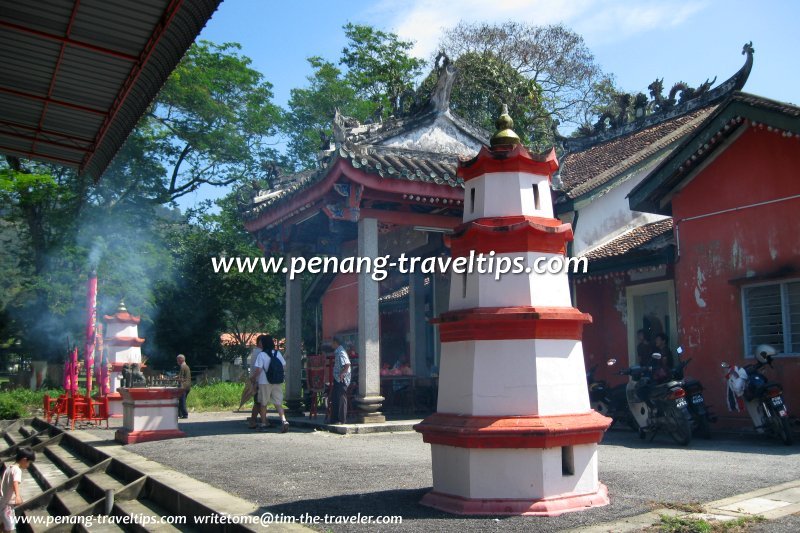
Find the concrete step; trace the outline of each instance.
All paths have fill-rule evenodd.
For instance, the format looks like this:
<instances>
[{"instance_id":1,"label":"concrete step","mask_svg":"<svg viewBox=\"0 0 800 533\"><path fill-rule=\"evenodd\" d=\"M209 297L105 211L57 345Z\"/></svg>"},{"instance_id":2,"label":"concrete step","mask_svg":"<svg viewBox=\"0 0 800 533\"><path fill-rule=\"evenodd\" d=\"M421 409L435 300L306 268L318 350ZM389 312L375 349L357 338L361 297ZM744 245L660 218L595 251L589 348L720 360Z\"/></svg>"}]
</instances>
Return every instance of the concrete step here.
<instances>
[{"instance_id":1,"label":"concrete step","mask_svg":"<svg viewBox=\"0 0 800 533\"><path fill-rule=\"evenodd\" d=\"M69 490L56 493L55 497L66 515L70 515L78 513L82 511L87 507L94 502L90 501L75 490Z\"/></svg>"},{"instance_id":2,"label":"concrete step","mask_svg":"<svg viewBox=\"0 0 800 533\"><path fill-rule=\"evenodd\" d=\"M139 523L135 524L131 527L132 531L142 532L151 531L163 533L182 531L191 531L191 529L179 526L168 524L161 524L160 521L162 516L173 516L154 502L145 499L137 500L115 501L115 514L121 515L134 516L141 519Z\"/></svg>"},{"instance_id":3,"label":"concrete step","mask_svg":"<svg viewBox=\"0 0 800 533\"><path fill-rule=\"evenodd\" d=\"M105 497L106 490L112 489L115 494L126 485L107 473L103 472L92 472L84 476L80 491L84 497L92 498L96 501Z\"/></svg>"},{"instance_id":4,"label":"concrete step","mask_svg":"<svg viewBox=\"0 0 800 533\"><path fill-rule=\"evenodd\" d=\"M25 524L17 524L17 530L21 532L29 531L31 532L40 533L46 531L50 527L54 527L52 522L48 527L47 518L51 516L46 509L33 509L24 511L25 518L26 517L33 520L40 518L40 523L29 522Z\"/></svg>"},{"instance_id":5,"label":"concrete step","mask_svg":"<svg viewBox=\"0 0 800 533\"><path fill-rule=\"evenodd\" d=\"M56 446L47 446L45 449L45 456L49 459L65 473L69 477L76 475L92 466L90 462L81 457L70 449L62 445Z\"/></svg>"},{"instance_id":6,"label":"concrete step","mask_svg":"<svg viewBox=\"0 0 800 533\"><path fill-rule=\"evenodd\" d=\"M58 486L67 481L69 477L59 466L55 464L44 454L39 453L36 460L29 468L30 475L39 477L39 483L44 490Z\"/></svg>"},{"instance_id":7,"label":"concrete step","mask_svg":"<svg viewBox=\"0 0 800 533\"><path fill-rule=\"evenodd\" d=\"M24 502L42 494L46 489L41 486L40 485L35 477L28 471L23 471L22 477L22 481L20 485L20 494Z\"/></svg>"}]
</instances>

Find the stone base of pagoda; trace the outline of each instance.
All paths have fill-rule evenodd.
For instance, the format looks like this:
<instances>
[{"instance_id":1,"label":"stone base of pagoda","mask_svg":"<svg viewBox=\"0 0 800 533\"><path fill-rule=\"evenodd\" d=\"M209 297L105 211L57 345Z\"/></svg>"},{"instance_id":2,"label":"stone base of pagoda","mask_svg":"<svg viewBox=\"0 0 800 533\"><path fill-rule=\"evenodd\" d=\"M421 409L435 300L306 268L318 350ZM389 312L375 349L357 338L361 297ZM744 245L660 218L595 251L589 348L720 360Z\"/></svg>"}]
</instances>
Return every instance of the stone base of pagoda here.
<instances>
[{"instance_id":1,"label":"stone base of pagoda","mask_svg":"<svg viewBox=\"0 0 800 533\"><path fill-rule=\"evenodd\" d=\"M109 418L123 418L123 403L122 396L119 392L115 392L107 395L109 403Z\"/></svg>"},{"instance_id":2,"label":"stone base of pagoda","mask_svg":"<svg viewBox=\"0 0 800 533\"><path fill-rule=\"evenodd\" d=\"M531 500L525 499L470 499L431 491L424 496L420 504L453 514L463 515L520 516L557 516L564 513L580 511L590 508L604 506L610 503L605 485L600 483L597 491L593 493L581 494L568 493L552 497Z\"/></svg>"},{"instance_id":3,"label":"stone base of pagoda","mask_svg":"<svg viewBox=\"0 0 800 533\"><path fill-rule=\"evenodd\" d=\"M123 428L117 431L114 439L125 444L184 437L185 433L178 429L178 401L184 390L178 388L119 388L123 401Z\"/></svg>"},{"instance_id":4,"label":"stone base of pagoda","mask_svg":"<svg viewBox=\"0 0 800 533\"><path fill-rule=\"evenodd\" d=\"M609 504L606 489L598 480L597 447L611 420L593 411L578 414L551 416L475 416L435 413L416 426L415 430L422 433L424 442L431 444L432 458L433 490L421 503L442 510L460 514L554 515Z\"/></svg>"}]
</instances>

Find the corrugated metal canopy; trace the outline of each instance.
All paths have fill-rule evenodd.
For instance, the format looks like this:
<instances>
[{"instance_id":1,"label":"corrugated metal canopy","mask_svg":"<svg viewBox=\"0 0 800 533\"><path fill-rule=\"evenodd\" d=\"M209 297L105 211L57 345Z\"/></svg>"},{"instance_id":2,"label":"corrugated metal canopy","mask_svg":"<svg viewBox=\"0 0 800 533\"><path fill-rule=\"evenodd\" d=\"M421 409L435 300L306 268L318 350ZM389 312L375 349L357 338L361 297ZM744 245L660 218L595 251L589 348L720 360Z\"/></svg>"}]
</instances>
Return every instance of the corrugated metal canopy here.
<instances>
[{"instance_id":1,"label":"corrugated metal canopy","mask_svg":"<svg viewBox=\"0 0 800 533\"><path fill-rule=\"evenodd\" d=\"M22 0L0 0L0 153L64 164L98 179L170 74L222 0L42 0L34 2Z\"/></svg>"}]
</instances>

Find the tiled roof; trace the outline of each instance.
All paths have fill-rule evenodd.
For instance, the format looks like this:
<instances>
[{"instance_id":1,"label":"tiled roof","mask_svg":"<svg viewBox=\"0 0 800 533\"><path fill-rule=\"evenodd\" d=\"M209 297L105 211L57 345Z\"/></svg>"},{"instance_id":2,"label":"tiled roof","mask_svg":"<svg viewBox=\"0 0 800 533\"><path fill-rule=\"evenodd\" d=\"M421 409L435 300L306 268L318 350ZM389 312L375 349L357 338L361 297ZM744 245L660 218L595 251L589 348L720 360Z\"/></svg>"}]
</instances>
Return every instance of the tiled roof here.
<instances>
[{"instance_id":1,"label":"tiled roof","mask_svg":"<svg viewBox=\"0 0 800 533\"><path fill-rule=\"evenodd\" d=\"M388 179L396 179L448 185L452 187L463 188L463 179L456 176L456 170L459 160L458 156L438 154L371 145L363 146L356 146L348 143L335 151L324 168L312 171L306 171L279 178L271 191L260 191L254 195L251 206L241 214L245 220L254 220L264 211L277 202L282 202L310 187L325 178L330 168L340 159L346 160L355 168Z\"/></svg>"},{"instance_id":2,"label":"tiled roof","mask_svg":"<svg viewBox=\"0 0 800 533\"><path fill-rule=\"evenodd\" d=\"M589 251L581 256L586 258L590 261L595 261L615 258L652 243L660 237L668 236L673 231L673 218L667 218L667 219L643 225L623 234L600 246Z\"/></svg>"},{"instance_id":3,"label":"tiled roof","mask_svg":"<svg viewBox=\"0 0 800 533\"><path fill-rule=\"evenodd\" d=\"M569 153L562 158L560 177L563 184L562 189L568 197L573 199L585 194L610 181L621 173L651 158L696 128L712 113L716 106L709 106L669 120L643 130L596 145L579 152Z\"/></svg>"}]
</instances>

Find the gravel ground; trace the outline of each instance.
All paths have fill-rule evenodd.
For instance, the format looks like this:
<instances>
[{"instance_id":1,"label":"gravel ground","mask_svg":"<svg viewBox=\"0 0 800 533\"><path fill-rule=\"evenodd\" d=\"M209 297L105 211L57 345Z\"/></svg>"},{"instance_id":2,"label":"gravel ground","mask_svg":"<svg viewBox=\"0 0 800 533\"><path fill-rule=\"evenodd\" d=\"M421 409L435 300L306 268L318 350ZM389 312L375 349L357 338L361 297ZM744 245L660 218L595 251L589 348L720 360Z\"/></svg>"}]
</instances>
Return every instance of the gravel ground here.
<instances>
[{"instance_id":1,"label":"gravel ground","mask_svg":"<svg viewBox=\"0 0 800 533\"><path fill-rule=\"evenodd\" d=\"M646 512L661 503L707 502L800 478L800 446L786 447L763 437L749 437L693 441L689 448L674 446L668 436L658 435L653 443L642 442L631 431L610 431L599 450L600 479L609 487L611 505L553 518L459 518L418 505L419 499L431 488L430 451L417 432L342 436L293 428L287 435L276 432L255 433L246 429L242 415L221 414L194 414L180 427L190 435L187 439L130 445L125 448L260 505L272 513L290 515L402 515L402 526L327 526L320 529L338 531L400 531L530 531L553 531L606 522ZM758 531L800 531L800 520L795 516L759 525Z\"/></svg>"}]
</instances>

